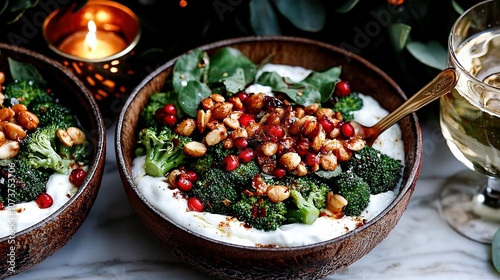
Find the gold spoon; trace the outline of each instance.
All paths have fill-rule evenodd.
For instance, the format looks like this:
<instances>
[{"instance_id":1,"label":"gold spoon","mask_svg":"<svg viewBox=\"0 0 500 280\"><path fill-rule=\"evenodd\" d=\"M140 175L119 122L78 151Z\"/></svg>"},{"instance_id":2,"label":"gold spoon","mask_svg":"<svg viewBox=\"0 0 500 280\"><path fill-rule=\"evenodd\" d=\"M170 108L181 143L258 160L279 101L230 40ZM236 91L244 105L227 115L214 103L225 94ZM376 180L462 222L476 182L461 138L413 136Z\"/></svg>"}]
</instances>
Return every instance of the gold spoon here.
<instances>
[{"instance_id":1,"label":"gold spoon","mask_svg":"<svg viewBox=\"0 0 500 280\"><path fill-rule=\"evenodd\" d=\"M395 110L382 119L374 125L370 127L365 126L357 122L353 121L350 122L358 135L365 139L368 146L372 146L372 145L381 133L409 114L417 110L449 92L454 88L458 81L457 72L452 68L447 68L441 72L429 83Z\"/></svg>"}]
</instances>

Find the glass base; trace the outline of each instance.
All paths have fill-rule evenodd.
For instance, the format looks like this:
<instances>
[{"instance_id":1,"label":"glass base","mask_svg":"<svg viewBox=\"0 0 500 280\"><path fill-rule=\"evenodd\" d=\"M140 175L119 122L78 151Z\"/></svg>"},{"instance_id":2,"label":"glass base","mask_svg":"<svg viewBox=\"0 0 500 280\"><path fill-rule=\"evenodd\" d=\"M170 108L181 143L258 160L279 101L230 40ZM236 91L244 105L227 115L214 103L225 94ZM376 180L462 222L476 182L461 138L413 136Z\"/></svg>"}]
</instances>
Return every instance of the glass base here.
<instances>
[{"instance_id":1,"label":"glass base","mask_svg":"<svg viewBox=\"0 0 500 280\"><path fill-rule=\"evenodd\" d=\"M483 199L482 193L487 182L487 177L478 174L469 170L465 170L456 174L445 183L441 191L439 200L440 204L440 212L443 219L455 230L459 233L468 238L481 243L490 244L495 233L500 227L500 209L486 206L481 203Z\"/></svg>"}]
</instances>

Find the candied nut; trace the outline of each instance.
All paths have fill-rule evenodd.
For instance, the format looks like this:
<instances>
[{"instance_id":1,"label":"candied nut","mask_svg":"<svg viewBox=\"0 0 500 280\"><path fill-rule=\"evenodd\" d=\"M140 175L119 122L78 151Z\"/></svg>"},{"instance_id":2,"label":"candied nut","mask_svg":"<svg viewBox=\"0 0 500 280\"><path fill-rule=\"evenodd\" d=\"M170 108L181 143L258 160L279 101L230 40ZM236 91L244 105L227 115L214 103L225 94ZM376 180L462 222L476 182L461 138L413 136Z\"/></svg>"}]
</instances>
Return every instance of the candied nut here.
<instances>
[{"instance_id":1,"label":"candied nut","mask_svg":"<svg viewBox=\"0 0 500 280\"><path fill-rule=\"evenodd\" d=\"M60 129L58 129L56 133L56 134L58 138L64 146L71 147L73 146L73 141L71 137L69 135L66 130Z\"/></svg>"},{"instance_id":2,"label":"candied nut","mask_svg":"<svg viewBox=\"0 0 500 280\"><path fill-rule=\"evenodd\" d=\"M3 145L7 140L5 135L3 131L0 131L0 145Z\"/></svg>"},{"instance_id":3,"label":"candied nut","mask_svg":"<svg viewBox=\"0 0 500 280\"><path fill-rule=\"evenodd\" d=\"M241 127L240 126L239 122L237 118L235 118L227 117L223 119L223 123L229 128L233 130L239 128L237 127Z\"/></svg>"},{"instance_id":4,"label":"candied nut","mask_svg":"<svg viewBox=\"0 0 500 280\"><path fill-rule=\"evenodd\" d=\"M293 172L296 175L301 177L307 175L308 171L305 163L301 161L297 167Z\"/></svg>"},{"instance_id":5,"label":"candied nut","mask_svg":"<svg viewBox=\"0 0 500 280\"><path fill-rule=\"evenodd\" d=\"M261 128L261 124L257 123L251 123L245 127L246 131L247 131L248 137L252 137L257 134L257 133Z\"/></svg>"},{"instance_id":6,"label":"candied nut","mask_svg":"<svg viewBox=\"0 0 500 280\"><path fill-rule=\"evenodd\" d=\"M295 110L295 116L299 119L303 118L306 114L305 110L301 107L297 107Z\"/></svg>"},{"instance_id":7,"label":"candied nut","mask_svg":"<svg viewBox=\"0 0 500 280\"><path fill-rule=\"evenodd\" d=\"M325 154L321 154L320 157L320 164L322 168L322 169L330 171L332 171L336 169L338 165L337 157L332 153L329 153Z\"/></svg>"},{"instance_id":8,"label":"candied nut","mask_svg":"<svg viewBox=\"0 0 500 280\"><path fill-rule=\"evenodd\" d=\"M182 172L178 169L174 169L168 174L167 178L167 182L174 188L178 187L177 186L176 180L177 182L177 178Z\"/></svg>"},{"instance_id":9,"label":"candied nut","mask_svg":"<svg viewBox=\"0 0 500 280\"><path fill-rule=\"evenodd\" d=\"M334 214L340 214L342 211L343 207L347 205L348 201L342 196L338 194L334 194L334 193L330 191L327 195L327 202L326 209L333 213Z\"/></svg>"},{"instance_id":10,"label":"candied nut","mask_svg":"<svg viewBox=\"0 0 500 280\"><path fill-rule=\"evenodd\" d=\"M304 135L306 136L312 133L316 128L318 123L316 117L312 116L306 116L301 120L304 120L304 124L303 124L301 129L303 134Z\"/></svg>"},{"instance_id":11,"label":"candied nut","mask_svg":"<svg viewBox=\"0 0 500 280\"><path fill-rule=\"evenodd\" d=\"M200 157L204 156L207 152L207 148L203 143L195 141L193 141L184 145L183 150L186 155L193 157Z\"/></svg>"},{"instance_id":12,"label":"candied nut","mask_svg":"<svg viewBox=\"0 0 500 280\"><path fill-rule=\"evenodd\" d=\"M326 138L326 134L322 126L321 125L317 127L320 129L318 129L316 134L313 139L311 146L312 149L317 152L318 151L321 149Z\"/></svg>"},{"instance_id":13,"label":"candied nut","mask_svg":"<svg viewBox=\"0 0 500 280\"><path fill-rule=\"evenodd\" d=\"M18 114L18 113L23 111L27 111L27 107L23 104L19 103L14 105L10 108L16 113L14 114Z\"/></svg>"},{"instance_id":14,"label":"candied nut","mask_svg":"<svg viewBox=\"0 0 500 280\"><path fill-rule=\"evenodd\" d=\"M281 156L279 160L281 165L283 165L287 170L292 171L290 170L295 170L300 163L301 162L301 158L300 155L294 152L288 152Z\"/></svg>"},{"instance_id":15,"label":"candied nut","mask_svg":"<svg viewBox=\"0 0 500 280\"><path fill-rule=\"evenodd\" d=\"M233 139L229 137L223 140L223 146L225 149L229 149L233 148L234 144Z\"/></svg>"},{"instance_id":16,"label":"candied nut","mask_svg":"<svg viewBox=\"0 0 500 280\"><path fill-rule=\"evenodd\" d=\"M266 124L271 125L279 125L281 122L281 116L280 112L275 110L269 114L268 115L266 120Z\"/></svg>"},{"instance_id":17,"label":"candied nut","mask_svg":"<svg viewBox=\"0 0 500 280\"><path fill-rule=\"evenodd\" d=\"M246 138L248 137L248 133L246 129L242 127L237 127L231 134L231 138L235 139L241 137Z\"/></svg>"},{"instance_id":18,"label":"candied nut","mask_svg":"<svg viewBox=\"0 0 500 280\"><path fill-rule=\"evenodd\" d=\"M10 122L8 122L3 125L4 132L9 139L18 141L19 140L23 139L26 137L26 133L20 125Z\"/></svg>"},{"instance_id":19,"label":"candied nut","mask_svg":"<svg viewBox=\"0 0 500 280\"><path fill-rule=\"evenodd\" d=\"M243 104L240 98L236 96L231 96L228 101L233 104L234 111L235 110L242 110L243 108Z\"/></svg>"},{"instance_id":20,"label":"candied nut","mask_svg":"<svg viewBox=\"0 0 500 280\"><path fill-rule=\"evenodd\" d=\"M5 107L0 109L0 121L8 121L14 117L15 115L15 111L10 108Z\"/></svg>"},{"instance_id":21,"label":"candied nut","mask_svg":"<svg viewBox=\"0 0 500 280\"><path fill-rule=\"evenodd\" d=\"M352 154L352 153L343 146L338 149L334 151L334 152L336 156L339 161L345 161L349 160Z\"/></svg>"},{"instance_id":22,"label":"candied nut","mask_svg":"<svg viewBox=\"0 0 500 280\"><path fill-rule=\"evenodd\" d=\"M352 151L358 151L364 148L366 144L366 142L364 139L355 137L357 138L355 138L349 139L345 141L346 147Z\"/></svg>"},{"instance_id":23,"label":"candied nut","mask_svg":"<svg viewBox=\"0 0 500 280\"><path fill-rule=\"evenodd\" d=\"M321 119L324 116L330 118L334 115L334 111L330 108L320 108L316 111L315 115L317 119Z\"/></svg>"},{"instance_id":24,"label":"candied nut","mask_svg":"<svg viewBox=\"0 0 500 280\"><path fill-rule=\"evenodd\" d=\"M316 113L319 108L319 104L318 103L314 103L310 105L305 107L304 109L306 113L312 115Z\"/></svg>"},{"instance_id":25,"label":"candied nut","mask_svg":"<svg viewBox=\"0 0 500 280\"><path fill-rule=\"evenodd\" d=\"M78 145L82 144L85 140L85 133L80 129L76 127L69 127L68 129L67 127L66 133L68 134L72 141L73 145Z\"/></svg>"},{"instance_id":26,"label":"candied nut","mask_svg":"<svg viewBox=\"0 0 500 280\"><path fill-rule=\"evenodd\" d=\"M2 83L3 84L5 81L5 76L4 72L0 72L0 88Z\"/></svg>"},{"instance_id":27,"label":"candied nut","mask_svg":"<svg viewBox=\"0 0 500 280\"><path fill-rule=\"evenodd\" d=\"M329 140L325 140L322 149L328 152L337 150L343 147L343 145L341 141L337 139L327 139Z\"/></svg>"},{"instance_id":28,"label":"candied nut","mask_svg":"<svg viewBox=\"0 0 500 280\"><path fill-rule=\"evenodd\" d=\"M253 114L259 113L264 107L265 105L265 100L266 94L262 93L258 93L256 94L251 95L246 99L245 103L246 107L248 113Z\"/></svg>"},{"instance_id":29,"label":"candied nut","mask_svg":"<svg viewBox=\"0 0 500 280\"><path fill-rule=\"evenodd\" d=\"M278 144L273 142L266 142L261 145L261 149L264 155L268 156L268 157L272 156L277 153L278 148Z\"/></svg>"},{"instance_id":30,"label":"candied nut","mask_svg":"<svg viewBox=\"0 0 500 280\"><path fill-rule=\"evenodd\" d=\"M266 195L271 202L276 203L283 201L289 198L290 196L290 191L288 187L281 185L269 185L266 191Z\"/></svg>"},{"instance_id":31,"label":"candied nut","mask_svg":"<svg viewBox=\"0 0 500 280\"><path fill-rule=\"evenodd\" d=\"M227 132L220 129L216 129L207 133L205 137L205 143L206 141L207 145L212 146L217 144L226 138L227 138Z\"/></svg>"},{"instance_id":32,"label":"candied nut","mask_svg":"<svg viewBox=\"0 0 500 280\"><path fill-rule=\"evenodd\" d=\"M174 132L180 135L185 136L191 136L194 131L196 127L196 123L193 118L188 118L183 120L175 127Z\"/></svg>"},{"instance_id":33,"label":"candied nut","mask_svg":"<svg viewBox=\"0 0 500 280\"><path fill-rule=\"evenodd\" d=\"M223 95L216 93L214 93L210 95L210 98L214 100L216 102L225 102L225 100L224 96L221 96Z\"/></svg>"},{"instance_id":34,"label":"candied nut","mask_svg":"<svg viewBox=\"0 0 500 280\"><path fill-rule=\"evenodd\" d=\"M27 130L31 130L35 129L38 125L39 124L39 120L37 116L33 113L29 111L25 110L21 111L19 111L16 115L16 119L18 124L20 124L23 128Z\"/></svg>"},{"instance_id":35,"label":"candied nut","mask_svg":"<svg viewBox=\"0 0 500 280\"><path fill-rule=\"evenodd\" d=\"M202 133L204 132L208 122L210 121L211 115L211 110L203 111L205 110L199 110L197 116L197 128L200 133Z\"/></svg>"},{"instance_id":36,"label":"candied nut","mask_svg":"<svg viewBox=\"0 0 500 280\"><path fill-rule=\"evenodd\" d=\"M301 133L301 129L304 124L305 120L304 118L299 118L301 119L298 119L294 122L290 124L290 126L288 130L288 133L291 135L298 135Z\"/></svg>"},{"instance_id":37,"label":"candied nut","mask_svg":"<svg viewBox=\"0 0 500 280\"><path fill-rule=\"evenodd\" d=\"M210 110L214 108L216 104L216 103L212 98L208 97L202 100L201 103L202 108L206 110Z\"/></svg>"},{"instance_id":38,"label":"candied nut","mask_svg":"<svg viewBox=\"0 0 500 280\"><path fill-rule=\"evenodd\" d=\"M19 151L20 147L20 145L18 141L9 140L0 146L0 159L7 159L15 157Z\"/></svg>"},{"instance_id":39,"label":"candied nut","mask_svg":"<svg viewBox=\"0 0 500 280\"><path fill-rule=\"evenodd\" d=\"M340 129L337 127L336 127L327 135L331 138L334 139L338 137L339 137L340 133Z\"/></svg>"}]
</instances>

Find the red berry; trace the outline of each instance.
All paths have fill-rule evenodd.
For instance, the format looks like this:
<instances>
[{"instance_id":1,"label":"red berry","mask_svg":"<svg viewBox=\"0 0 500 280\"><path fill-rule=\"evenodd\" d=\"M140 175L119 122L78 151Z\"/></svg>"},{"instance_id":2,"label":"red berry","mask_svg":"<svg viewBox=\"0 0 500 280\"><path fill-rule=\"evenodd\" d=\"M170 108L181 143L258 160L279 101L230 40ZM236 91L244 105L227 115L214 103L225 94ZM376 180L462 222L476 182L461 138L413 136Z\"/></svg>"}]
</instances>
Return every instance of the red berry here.
<instances>
[{"instance_id":1,"label":"red berry","mask_svg":"<svg viewBox=\"0 0 500 280\"><path fill-rule=\"evenodd\" d=\"M344 137L348 138L354 136L355 132L355 130L353 126L349 123L343 123L341 127L341 131Z\"/></svg>"},{"instance_id":2,"label":"red berry","mask_svg":"<svg viewBox=\"0 0 500 280\"><path fill-rule=\"evenodd\" d=\"M193 183L194 183L198 180L198 176L197 173L191 170L187 170L189 171L186 171L184 175L185 175L187 179Z\"/></svg>"},{"instance_id":3,"label":"red berry","mask_svg":"<svg viewBox=\"0 0 500 280\"><path fill-rule=\"evenodd\" d=\"M198 212L202 212L204 207L203 204L199 198L194 197L190 197L187 202L189 210Z\"/></svg>"},{"instance_id":4,"label":"red berry","mask_svg":"<svg viewBox=\"0 0 500 280\"><path fill-rule=\"evenodd\" d=\"M156 120L159 122L162 122L165 115L166 115L164 111L163 112L163 108L160 108L156 110L154 115Z\"/></svg>"},{"instance_id":5,"label":"red berry","mask_svg":"<svg viewBox=\"0 0 500 280\"><path fill-rule=\"evenodd\" d=\"M246 163L252 161L254 157L254 151L251 149L246 149L239 152L238 158L241 162Z\"/></svg>"},{"instance_id":6,"label":"red berry","mask_svg":"<svg viewBox=\"0 0 500 280\"><path fill-rule=\"evenodd\" d=\"M225 157L223 161L224 170L228 171L232 171L236 169L239 165L239 161L237 156L233 155L229 155Z\"/></svg>"},{"instance_id":7,"label":"red berry","mask_svg":"<svg viewBox=\"0 0 500 280\"><path fill-rule=\"evenodd\" d=\"M276 167L273 172L273 175L278 178L283 178L286 174L286 170L282 168L278 167Z\"/></svg>"},{"instance_id":8,"label":"red berry","mask_svg":"<svg viewBox=\"0 0 500 280\"><path fill-rule=\"evenodd\" d=\"M177 119L176 115L170 114L166 114L163 118L163 125L170 126L174 126L176 124L177 120Z\"/></svg>"},{"instance_id":9,"label":"red berry","mask_svg":"<svg viewBox=\"0 0 500 280\"><path fill-rule=\"evenodd\" d=\"M189 177L184 174L181 174L177 180L176 184L179 190L184 191L186 192L191 190L193 186L193 183L187 178Z\"/></svg>"},{"instance_id":10,"label":"red berry","mask_svg":"<svg viewBox=\"0 0 500 280\"><path fill-rule=\"evenodd\" d=\"M283 138L285 135L285 131L283 127L278 125L270 125L266 131L267 135L279 139Z\"/></svg>"},{"instance_id":11,"label":"red berry","mask_svg":"<svg viewBox=\"0 0 500 280\"><path fill-rule=\"evenodd\" d=\"M313 166L317 166L315 165L319 164L319 159L317 155L312 153L308 153L306 157L306 161L307 165L312 167Z\"/></svg>"},{"instance_id":12,"label":"red berry","mask_svg":"<svg viewBox=\"0 0 500 280\"><path fill-rule=\"evenodd\" d=\"M248 142L247 138L243 137L238 137L234 139L233 142L234 147L236 147L238 149L244 149L248 146Z\"/></svg>"},{"instance_id":13,"label":"red berry","mask_svg":"<svg viewBox=\"0 0 500 280\"><path fill-rule=\"evenodd\" d=\"M85 179L86 173L83 169L77 168L79 169L73 169L70 174L69 177L69 181L74 185L79 188L82 184L84 179Z\"/></svg>"},{"instance_id":14,"label":"red berry","mask_svg":"<svg viewBox=\"0 0 500 280\"><path fill-rule=\"evenodd\" d=\"M240 99L242 103L248 98L248 94L244 92L241 91L237 93L234 95Z\"/></svg>"},{"instance_id":15,"label":"red berry","mask_svg":"<svg viewBox=\"0 0 500 280\"><path fill-rule=\"evenodd\" d=\"M242 114L239 119L239 122L242 127L245 127L254 122L255 122L255 120L253 116L248 114Z\"/></svg>"},{"instance_id":16,"label":"red berry","mask_svg":"<svg viewBox=\"0 0 500 280\"><path fill-rule=\"evenodd\" d=\"M351 92L349 83L346 81L339 81L336 85L335 89L335 93L336 95L341 97L349 95Z\"/></svg>"},{"instance_id":17,"label":"red berry","mask_svg":"<svg viewBox=\"0 0 500 280\"><path fill-rule=\"evenodd\" d=\"M4 203L0 202L0 210L3 210L4 208L3 204Z\"/></svg>"},{"instance_id":18,"label":"red berry","mask_svg":"<svg viewBox=\"0 0 500 280\"><path fill-rule=\"evenodd\" d=\"M53 199L50 195L46 193L42 193L35 201L39 208L44 209L51 207L53 204Z\"/></svg>"},{"instance_id":19,"label":"red berry","mask_svg":"<svg viewBox=\"0 0 500 280\"><path fill-rule=\"evenodd\" d=\"M322 116L319 120L319 122L322 126L324 130L326 133L330 133L335 127L335 126L332 120L326 116Z\"/></svg>"},{"instance_id":20,"label":"red berry","mask_svg":"<svg viewBox=\"0 0 500 280\"><path fill-rule=\"evenodd\" d=\"M166 104L163 108L163 110L166 114L177 115L177 111L176 107L172 104Z\"/></svg>"}]
</instances>

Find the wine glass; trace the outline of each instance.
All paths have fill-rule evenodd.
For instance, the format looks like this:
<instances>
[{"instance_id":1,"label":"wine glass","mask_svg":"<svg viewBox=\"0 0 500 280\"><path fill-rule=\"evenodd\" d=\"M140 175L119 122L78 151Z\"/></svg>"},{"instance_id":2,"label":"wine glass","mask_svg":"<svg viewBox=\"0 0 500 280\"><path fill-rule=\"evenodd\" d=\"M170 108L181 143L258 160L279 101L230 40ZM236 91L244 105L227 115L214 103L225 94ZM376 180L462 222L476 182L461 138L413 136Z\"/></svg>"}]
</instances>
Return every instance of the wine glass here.
<instances>
[{"instance_id":1,"label":"wine glass","mask_svg":"<svg viewBox=\"0 0 500 280\"><path fill-rule=\"evenodd\" d=\"M500 226L500 0L488 0L476 4L462 14L455 22L450 32L448 44L448 66L455 68L459 76L457 85L451 92L440 98L440 122L442 133L450 150L455 157L468 168L449 179L444 185L440 195L440 206L441 214L451 227L466 237L479 242L489 244L495 232Z\"/></svg>"}]
</instances>

